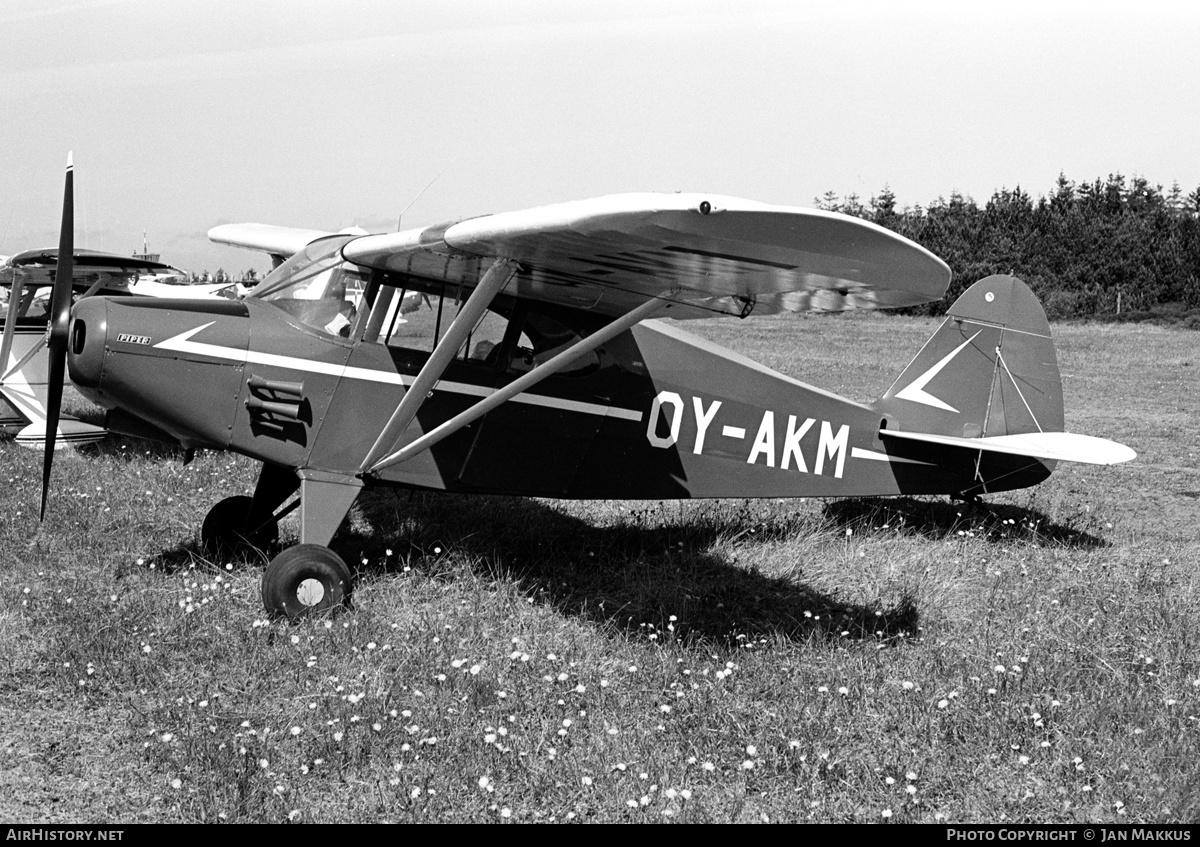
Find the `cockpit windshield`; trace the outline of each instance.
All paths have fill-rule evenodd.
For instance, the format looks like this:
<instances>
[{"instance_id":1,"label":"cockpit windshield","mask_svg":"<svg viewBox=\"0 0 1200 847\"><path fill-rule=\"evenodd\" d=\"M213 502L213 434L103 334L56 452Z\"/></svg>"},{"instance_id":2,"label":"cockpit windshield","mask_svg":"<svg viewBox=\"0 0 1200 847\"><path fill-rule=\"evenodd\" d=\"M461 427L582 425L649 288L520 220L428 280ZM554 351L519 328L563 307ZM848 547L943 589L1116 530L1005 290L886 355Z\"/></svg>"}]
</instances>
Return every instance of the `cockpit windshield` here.
<instances>
[{"instance_id":1,"label":"cockpit windshield","mask_svg":"<svg viewBox=\"0 0 1200 847\"><path fill-rule=\"evenodd\" d=\"M343 261L341 250L356 235L335 235L315 240L271 272L249 297L272 303L310 327L326 333L343 337L347 336L366 287L366 274L361 268Z\"/></svg>"}]
</instances>

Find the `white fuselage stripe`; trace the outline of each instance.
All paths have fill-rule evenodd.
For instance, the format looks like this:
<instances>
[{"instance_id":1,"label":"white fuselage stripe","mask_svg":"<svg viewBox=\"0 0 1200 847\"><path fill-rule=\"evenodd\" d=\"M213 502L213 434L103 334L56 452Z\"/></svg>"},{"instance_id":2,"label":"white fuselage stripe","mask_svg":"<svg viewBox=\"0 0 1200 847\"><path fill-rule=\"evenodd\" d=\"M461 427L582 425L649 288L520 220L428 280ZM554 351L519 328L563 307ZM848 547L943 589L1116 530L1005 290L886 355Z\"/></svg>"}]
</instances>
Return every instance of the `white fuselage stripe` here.
<instances>
[{"instance_id":1,"label":"white fuselage stripe","mask_svg":"<svg viewBox=\"0 0 1200 847\"><path fill-rule=\"evenodd\" d=\"M157 349L196 354L229 361L272 366L349 379L410 387L415 378L392 372L322 362L296 357L265 353L251 350L244 351L233 348L193 341L191 337L211 325L211 322L154 345ZM513 398L513 402L640 422L643 414L638 411L534 394L522 393ZM464 383L441 380L435 384L434 389L484 398L493 394L497 389Z\"/></svg>"},{"instance_id":2,"label":"white fuselage stripe","mask_svg":"<svg viewBox=\"0 0 1200 847\"><path fill-rule=\"evenodd\" d=\"M855 447L851 449L851 457L854 458L899 463L905 463L931 466L935 463L924 462L916 460L894 456L862 448Z\"/></svg>"}]
</instances>

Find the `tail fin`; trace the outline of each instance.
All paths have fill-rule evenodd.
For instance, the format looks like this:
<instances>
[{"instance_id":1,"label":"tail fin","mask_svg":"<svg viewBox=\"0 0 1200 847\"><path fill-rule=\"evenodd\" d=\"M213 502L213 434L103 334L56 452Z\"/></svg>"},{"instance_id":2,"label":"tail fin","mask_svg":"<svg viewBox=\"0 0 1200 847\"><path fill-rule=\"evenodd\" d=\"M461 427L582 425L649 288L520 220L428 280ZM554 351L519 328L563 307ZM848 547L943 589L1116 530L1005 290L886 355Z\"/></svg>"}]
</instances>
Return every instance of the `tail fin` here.
<instances>
[{"instance_id":1,"label":"tail fin","mask_svg":"<svg viewBox=\"0 0 1200 847\"><path fill-rule=\"evenodd\" d=\"M962 438L994 437L1027 433L1062 432L1064 422L1062 385L1048 322L1039 301L1022 281L1012 276L994 275L975 283L952 304L945 321L875 406L888 417L887 428Z\"/></svg>"},{"instance_id":2,"label":"tail fin","mask_svg":"<svg viewBox=\"0 0 1200 847\"><path fill-rule=\"evenodd\" d=\"M1016 277L995 275L973 284L951 307L947 318L893 385L872 407L883 415L881 434L891 453L937 465L972 480L961 493L970 495L1031 486L1046 478L1059 460L1103 464L1128 461L1137 455L1126 446L1104 439L1064 432L1063 395L1056 357L1045 312L1028 287Z\"/></svg>"}]
</instances>

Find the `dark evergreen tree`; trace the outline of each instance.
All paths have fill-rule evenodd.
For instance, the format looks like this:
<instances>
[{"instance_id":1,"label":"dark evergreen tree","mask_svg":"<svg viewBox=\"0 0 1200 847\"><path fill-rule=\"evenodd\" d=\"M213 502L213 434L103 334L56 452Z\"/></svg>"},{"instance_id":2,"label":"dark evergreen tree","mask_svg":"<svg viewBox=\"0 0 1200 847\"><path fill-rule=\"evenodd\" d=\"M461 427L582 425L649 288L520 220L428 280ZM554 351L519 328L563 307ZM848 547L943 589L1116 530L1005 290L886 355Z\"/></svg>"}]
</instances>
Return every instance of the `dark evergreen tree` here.
<instances>
[{"instance_id":1,"label":"dark evergreen tree","mask_svg":"<svg viewBox=\"0 0 1200 847\"><path fill-rule=\"evenodd\" d=\"M872 197L869 204L871 214L870 219L878 224L889 227L896 222L897 216L895 210L897 198L886 183L879 197Z\"/></svg>"},{"instance_id":2,"label":"dark evergreen tree","mask_svg":"<svg viewBox=\"0 0 1200 847\"><path fill-rule=\"evenodd\" d=\"M1113 314L1120 294L1123 318L1131 311L1200 309L1200 188L1185 197L1176 183L1168 194L1139 175L1129 179L1119 173L1077 185L1061 172L1050 195L1035 200L1022 187L998 189L983 207L957 192L931 203L926 210L917 205L897 210L897 198L888 185L863 208L854 194L839 204L835 192L828 192L818 205L862 216L914 240L946 260L955 276L945 300L913 310L933 314L941 310L972 282L994 273L1012 273L1023 278L1038 293L1052 318ZM1200 313L1192 321L1200 327Z\"/></svg>"}]
</instances>

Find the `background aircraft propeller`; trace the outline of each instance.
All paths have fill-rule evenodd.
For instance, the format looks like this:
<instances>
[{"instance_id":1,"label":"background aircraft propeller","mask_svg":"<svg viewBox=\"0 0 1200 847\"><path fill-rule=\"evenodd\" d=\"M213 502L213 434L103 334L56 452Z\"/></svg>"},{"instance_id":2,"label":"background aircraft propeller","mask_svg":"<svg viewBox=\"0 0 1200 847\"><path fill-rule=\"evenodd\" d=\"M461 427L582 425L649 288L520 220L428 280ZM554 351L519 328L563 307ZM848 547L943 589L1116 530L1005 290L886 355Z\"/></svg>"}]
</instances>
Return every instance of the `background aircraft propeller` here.
<instances>
[{"instance_id":1,"label":"background aircraft propeller","mask_svg":"<svg viewBox=\"0 0 1200 847\"><path fill-rule=\"evenodd\" d=\"M68 153L64 192L63 208L55 278L52 294L50 318L47 335L49 351L49 378L46 414L41 516L44 520L64 386L72 287L73 259L73 157Z\"/></svg>"}]
</instances>

